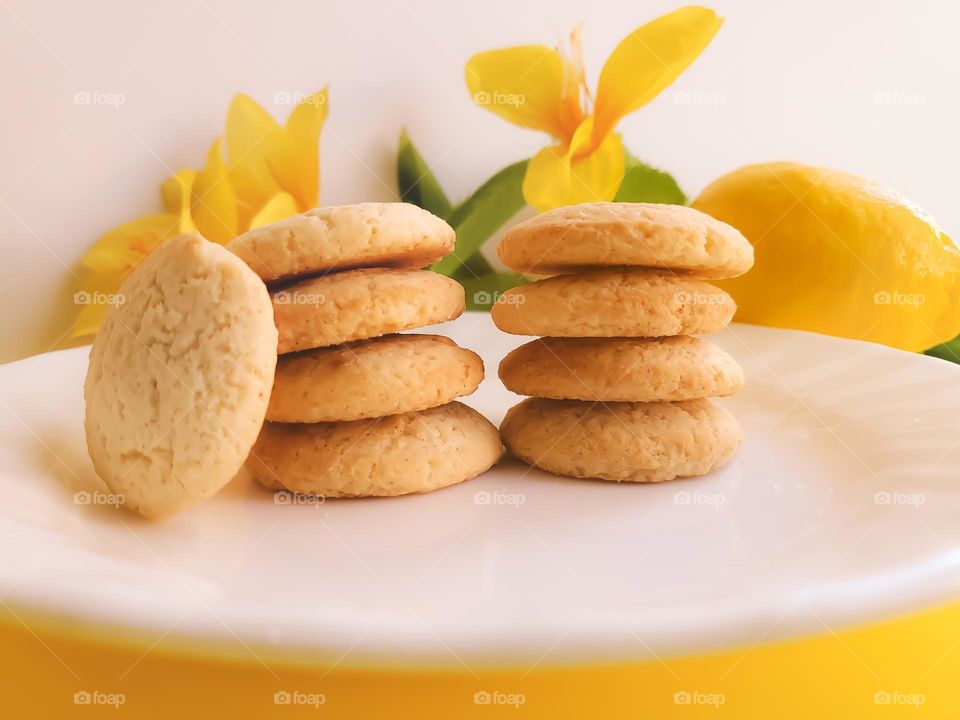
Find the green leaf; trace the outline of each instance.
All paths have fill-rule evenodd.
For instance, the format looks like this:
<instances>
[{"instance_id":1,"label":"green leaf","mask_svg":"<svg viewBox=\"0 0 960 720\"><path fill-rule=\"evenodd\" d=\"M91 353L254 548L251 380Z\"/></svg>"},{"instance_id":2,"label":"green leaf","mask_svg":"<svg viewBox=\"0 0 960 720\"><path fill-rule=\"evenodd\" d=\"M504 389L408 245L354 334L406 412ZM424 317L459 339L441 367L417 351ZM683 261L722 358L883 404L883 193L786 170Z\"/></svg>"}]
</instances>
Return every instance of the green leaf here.
<instances>
[{"instance_id":1,"label":"green leaf","mask_svg":"<svg viewBox=\"0 0 960 720\"><path fill-rule=\"evenodd\" d=\"M397 164L398 187L401 201L414 204L442 218L447 218L452 209L451 204L428 165L413 144L405 128L400 137Z\"/></svg>"},{"instance_id":2,"label":"green leaf","mask_svg":"<svg viewBox=\"0 0 960 720\"><path fill-rule=\"evenodd\" d=\"M504 168L489 179L469 197L452 211L446 219L456 232L457 240L454 253L431 266L434 271L451 276L477 253L484 242L488 239L526 204L522 194L522 184L528 161L524 160Z\"/></svg>"},{"instance_id":3,"label":"green leaf","mask_svg":"<svg viewBox=\"0 0 960 720\"><path fill-rule=\"evenodd\" d=\"M452 274L453 278L459 280L470 280L494 272L493 268L480 251L476 252Z\"/></svg>"},{"instance_id":4,"label":"green leaf","mask_svg":"<svg viewBox=\"0 0 960 720\"><path fill-rule=\"evenodd\" d=\"M951 340L929 349L924 352L925 355L935 357L955 363L960 364L960 336Z\"/></svg>"},{"instance_id":5,"label":"green leaf","mask_svg":"<svg viewBox=\"0 0 960 720\"><path fill-rule=\"evenodd\" d=\"M464 286L467 306L467 310L475 310L489 312L492 305L502 293L512 288L527 283L526 278L522 275L514 273L491 272L481 277L458 281Z\"/></svg>"},{"instance_id":6,"label":"green leaf","mask_svg":"<svg viewBox=\"0 0 960 720\"><path fill-rule=\"evenodd\" d=\"M667 173L647 165L627 151L625 151L627 168L624 178L614 200L621 202L646 202L676 204L686 204L687 198L673 177Z\"/></svg>"}]
</instances>

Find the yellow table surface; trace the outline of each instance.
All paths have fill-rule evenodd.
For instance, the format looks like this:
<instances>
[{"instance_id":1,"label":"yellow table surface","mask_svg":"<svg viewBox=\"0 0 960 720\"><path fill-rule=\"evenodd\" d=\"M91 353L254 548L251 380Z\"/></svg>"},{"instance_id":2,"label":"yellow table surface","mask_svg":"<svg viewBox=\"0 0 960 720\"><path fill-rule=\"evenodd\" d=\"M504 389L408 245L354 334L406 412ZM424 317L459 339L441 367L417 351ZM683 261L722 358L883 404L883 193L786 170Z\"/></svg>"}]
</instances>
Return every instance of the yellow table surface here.
<instances>
[{"instance_id":1,"label":"yellow table surface","mask_svg":"<svg viewBox=\"0 0 960 720\"><path fill-rule=\"evenodd\" d=\"M154 641L121 645L84 634L82 628L47 623L22 613L0 612L0 687L4 718L117 717L156 718L258 718L262 717L411 718L533 717L538 718L650 718L679 717L780 718L835 718L902 717L960 718L960 603L867 627L835 632L784 642L766 643L695 657L676 657L638 663L556 668L543 663L529 669L469 670L452 660L449 669L426 672L351 669L346 658L338 664L308 664L261 660L238 640L232 660L182 653L167 635ZM274 696L278 692L291 699L291 704L275 705ZM75 692L97 704L75 704Z\"/></svg>"}]
</instances>

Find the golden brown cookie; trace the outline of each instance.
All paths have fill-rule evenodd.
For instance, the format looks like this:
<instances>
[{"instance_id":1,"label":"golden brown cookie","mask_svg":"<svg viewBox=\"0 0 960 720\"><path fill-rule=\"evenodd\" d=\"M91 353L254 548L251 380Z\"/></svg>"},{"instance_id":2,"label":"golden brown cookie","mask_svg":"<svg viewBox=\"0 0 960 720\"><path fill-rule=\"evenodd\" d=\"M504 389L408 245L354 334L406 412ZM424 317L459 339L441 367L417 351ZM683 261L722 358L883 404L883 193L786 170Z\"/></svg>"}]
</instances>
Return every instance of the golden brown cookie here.
<instances>
[{"instance_id":1,"label":"golden brown cookie","mask_svg":"<svg viewBox=\"0 0 960 720\"><path fill-rule=\"evenodd\" d=\"M247 463L247 468L256 479L269 488L330 497L389 496L427 492L458 483L484 472L499 459L502 449L498 430L483 416L461 403L455 402L422 411L351 422L305 424L266 423Z\"/></svg>"},{"instance_id":2,"label":"golden brown cookie","mask_svg":"<svg viewBox=\"0 0 960 720\"><path fill-rule=\"evenodd\" d=\"M720 330L730 322L735 310L734 301L727 293L702 280L650 270L603 270L570 275L560 275L508 290L491 308L492 320L502 330L511 334L563 337L656 337L708 333Z\"/></svg>"},{"instance_id":3,"label":"golden brown cookie","mask_svg":"<svg viewBox=\"0 0 960 720\"><path fill-rule=\"evenodd\" d=\"M124 302L109 309L92 346L84 392L86 405L85 424L88 451L98 474L127 507L149 517L161 516L189 507L214 494L238 472L260 431L274 378L277 338L269 295L262 281L237 256L195 234L176 237L153 251L128 277L119 290Z\"/></svg>"},{"instance_id":4,"label":"golden brown cookie","mask_svg":"<svg viewBox=\"0 0 960 720\"><path fill-rule=\"evenodd\" d=\"M730 461L738 449L742 434L734 417L710 400L702 399L670 403L594 403L581 401L529 398L509 410L501 426L503 440L508 450L527 463L556 474L582 478L640 482L659 482L681 477L703 475Z\"/></svg>"},{"instance_id":5,"label":"golden brown cookie","mask_svg":"<svg viewBox=\"0 0 960 720\"><path fill-rule=\"evenodd\" d=\"M407 334L389 336L284 355L279 360L267 417L269 421L306 423L355 420L421 410L445 404L459 397L472 393L483 379L483 363L479 356L443 336Z\"/></svg>"},{"instance_id":6,"label":"golden brown cookie","mask_svg":"<svg viewBox=\"0 0 960 720\"><path fill-rule=\"evenodd\" d=\"M279 333L279 352L284 353L339 344L398 332L443 322L458 317L465 309L464 288L453 279L425 270L370 268L332 274L299 282L272 293L275 318Z\"/></svg>"},{"instance_id":7,"label":"golden brown cookie","mask_svg":"<svg viewBox=\"0 0 960 720\"><path fill-rule=\"evenodd\" d=\"M422 268L453 252L455 240L454 230L441 219L414 205L405 203L363 203L333 207L322 207L248 231L229 243L227 247L249 264L252 269L266 281L271 281L361 267L383 267Z\"/></svg>"},{"instance_id":8,"label":"golden brown cookie","mask_svg":"<svg viewBox=\"0 0 960 720\"><path fill-rule=\"evenodd\" d=\"M753 248L743 235L733 227L693 208L679 205L607 202L582 204L554 209L511 227L504 235L498 247L500 259L516 271L543 274L568 273L587 268L629 266L682 270L699 277L714 278L731 278L745 273L753 265Z\"/></svg>"},{"instance_id":9,"label":"golden brown cookie","mask_svg":"<svg viewBox=\"0 0 960 720\"><path fill-rule=\"evenodd\" d=\"M730 355L712 343L688 335L662 338L541 338L516 348L503 359L499 368L499 376L508 389L520 395L560 399L631 402L674 401L731 395L741 388L744 381L742 369Z\"/></svg>"}]
</instances>

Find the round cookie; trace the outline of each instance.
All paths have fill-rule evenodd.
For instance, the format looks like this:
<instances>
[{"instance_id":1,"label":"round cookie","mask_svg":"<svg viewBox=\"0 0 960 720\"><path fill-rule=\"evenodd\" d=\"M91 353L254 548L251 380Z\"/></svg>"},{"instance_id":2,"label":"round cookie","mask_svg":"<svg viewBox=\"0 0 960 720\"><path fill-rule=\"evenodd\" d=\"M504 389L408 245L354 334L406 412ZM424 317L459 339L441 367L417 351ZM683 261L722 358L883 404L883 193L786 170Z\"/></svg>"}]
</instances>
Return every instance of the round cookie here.
<instances>
[{"instance_id":1,"label":"round cookie","mask_svg":"<svg viewBox=\"0 0 960 720\"><path fill-rule=\"evenodd\" d=\"M387 267L422 268L453 252L456 234L445 221L414 205L406 203L365 203L352 205L319 208L248 231L230 242L227 247L245 261L264 281L270 281L360 267L382 266Z\"/></svg>"},{"instance_id":2,"label":"round cookie","mask_svg":"<svg viewBox=\"0 0 960 720\"><path fill-rule=\"evenodd\" d=\"M571 400L529 398L509 410L501 426L503 440L508 450L525 462L555 474L617 481L660 482L676 478L706 474L732 459L741 442L742 432L732 415L707 399L676 402L602 404Z\"/></svg>"},{"instance_id":3,"label":"round cookie","mask_svg":"<svg viewBox=\"0 0 960 720\"><path fill-rule=\"evenodd\" d=\"M500 362L499 375L505 386L517 394L544 398L626 402L676 401L732 395L744 384L743 370L730 355L712 343L691 336L676 336L661 338L540 338L514 349Z\"/></svg>"},{"instance_id":4,"label":"round cookie","mask_svg":"<svg viewBox=\"0 0 960 720\"><path fill-rule=\"evenodd\" d=\"M269 488L330 497L389 496L428 492L472 478L491 467L500 457L502 448L498 430L483 416L461 403L454 402L423 411L350 422L305 424L266 423L246 464L253 477Z\"/></svg>"},{"instance_id":5,"label":"round cookie","mask_svg":"<svg viewBox=\"0 0 960 720\"><path fill-rule=\"evenodd\" d=\"M336 273L299 282L272 294L275 319L279 332L278 353L284 353L339 344L398 332L443 322L457 317L465 311L464 288L455 280L430 271L375 268Z\"/></svg>"},{"instance_id":6,"label":"round cookie","mask_svg":"<svg viewBox=\"0 0 960 720\"><path fill-rule=\"evenodd\" d=\"M656 337L716 332L730 323L736 308L734 301L726 292L701 280L650 270L603 270L570 275L560 275L511 289L501 295L491 309L491 317L499 329L512 334L561 337Z\"/></svg>"},{"instance_id":7,"label":"round cookie","mask_svg":"<svg viewBox=\"0 0 960 720\"><path fill-rule=\"evenodd\" d=\"M610 202L581 204L553 209L512 227L506 232L498 246L498 254L503 262L516 271L543 274L568 273L587 268L623 266L661 268L686 271L695 276L710 278L733 278L746 272L753 265L753 247L740 232L733 227L693 208L679 205Z\"/></svg>"},{"instance_id":8,"label":"round cookie","mask_svg":"<svg viewBox=\"0 0 960 720\"><path fill-rule=\"evenodd\" d=\"M274 377L277 341L270 298L263 282L235 255L195 234L176 237L156 249L132 272L119 291L125 302L109 309L93 343L84 390L86 444L97 473L127 507L151 518L179 511L213 495L235 475L242 466L262 426Z\"/></svg>"},{"instance_id":9,"label":"round cookie","mask_svg":"<svg viewBox=\"0 0 960 720\"><path fill-rule=\"evenodd\" d=\"M476 390L484 375L483 363L479 356L441 335L394 335L282 356L279 361L267 415L269 421L305 423L358 420L421 410L442 405Z\"/></svg>"}]
</instances>

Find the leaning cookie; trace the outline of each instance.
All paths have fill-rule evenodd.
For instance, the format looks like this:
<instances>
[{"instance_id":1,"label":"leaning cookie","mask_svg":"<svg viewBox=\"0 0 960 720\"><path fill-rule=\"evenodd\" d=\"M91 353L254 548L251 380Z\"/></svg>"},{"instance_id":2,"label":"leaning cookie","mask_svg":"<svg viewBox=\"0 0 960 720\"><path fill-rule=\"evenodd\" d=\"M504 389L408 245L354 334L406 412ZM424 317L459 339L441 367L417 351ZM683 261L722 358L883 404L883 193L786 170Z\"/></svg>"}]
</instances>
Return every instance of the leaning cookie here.
<instances>
[{"instance_id":1,"label":"leaning cookie","mask_svg":"<svg viewBox=\"0 0 960 720\"><path fill-rule=\"evenodd\" d=\"M262 426L274 377L277 341L270 298L264 284L237 256L193 233L175 238L153 251L131 274L119 290L125 302L109 310L93 343L84 390L87 447L97 473L127 507L149 517L167 515L209 498L231 479L241 467Z\"/></svg>"},{"instance_id":2,"label":"leaning cookie","mask_svg":"<svg viewBox=\"0 0 960 720\"><path fill-rule=\"evenodd\" d=\"M334 207L323 207L248 231L228 244L227 248L243 259L264 281L270 281L360 267L383 267L422 268L444 257L454 250L455 235L453 229L441 219L414 205L405 203L365 203Z\"/></svg>"},{"instance_id":3,"label":"leaning cookie","mask_svg":"<svg viewBox=\"0 0 960 720\"><path fill-rule=\"evenodd\" d=\"M593 478L616 481L655 482L706 474L731 460L740 444L742 433L735 419L728 412L706 399L669 403L594 403L579 401L529 398L509 410L501 426L503 440L508 450L527 463L556 474L580 478Z\"/></svg>"},{"instance_id":4,"label":"leaning cookie","mask_svg":"<svg viewBox=\"0 0 960 720\"><path fill-rule=\"evenodd\" d=\"M504 235L498 247L498 254L506 265L518 271L542 274L567 273L589 268L626 266L637 267L668 268L707 278L733 278L746 272L753 264L753 247L740 232L731 226L693 208L678 205L610 202L581 204L553 209L512 227Z\"/></svg>"},{"instance_id":5,"label":"leaning cookie","mask_svg":"<svg viewBox=\"0 0 960 720\"><path fill-rule=\"evenodd\" d=\"M300 282L274 292L272 296L276 323L279 331L279 353L329 346L408 330L444 322L456 318L465 311L464 287L451 278L426 270L371 268L332 274Z\"/></svg>"},{"instance_id":6,"label":"leaning cookie","mask_svg":"<svg viewBox=\"0 0 960 720\"><path fill-rule=\"evenodd\" d=\"M423 411L343 423L292 424L266 423L246 465L252 476L269 488L333 497L392 496L427 492L465 481L485 471L499 459L502 449L498 430L479 413L460 403L455 402Z\"/></svg>"},{"instance_id":7,"label":"leaning cookie","mask_svg":"<svg viewBox=\"0 0 960 720\"><path fill-rule=\"evenodd\" d=\"M445 404L459 397L472 393L483 379L483 363L479 356L442 335L392 335L348 344L283 355L279 361L267 416L270 421L297 423L348 421L421 410Z\"/></svg>"},{"instance_id":8,"label":"leaning cookie","mask_svg":"<svg viewBox=\"0 0 960 720\"><path fill-rule=\"evenodd\" d=\"M499 375L505 386L517 394L544 398L632 402L675 401L731 395L741 388L744 382L743 371L732 357L714 344L696 337L676 336L663 338L540 338L513 350L500 362Z\"/></svg>"},{"instance_id":9,"label":"leaning cookie","mask_svg":"<svg viewBox=\"0 0 960 720\"><path fill-rule=\"evenodd\" d=\"M704 281L652 270L606 270L552 277L512 289L501 295L491 309L491 317L499 329L513 334L561 337L656 337L709 333L721 330L731 321L736 307L732 298L724 291Z\"/></svg>"}]
</instances>

